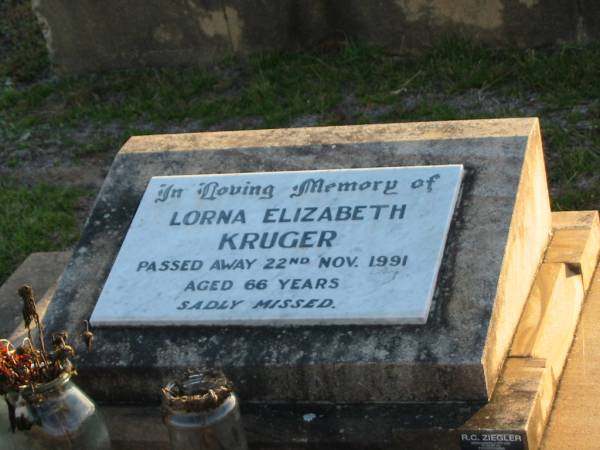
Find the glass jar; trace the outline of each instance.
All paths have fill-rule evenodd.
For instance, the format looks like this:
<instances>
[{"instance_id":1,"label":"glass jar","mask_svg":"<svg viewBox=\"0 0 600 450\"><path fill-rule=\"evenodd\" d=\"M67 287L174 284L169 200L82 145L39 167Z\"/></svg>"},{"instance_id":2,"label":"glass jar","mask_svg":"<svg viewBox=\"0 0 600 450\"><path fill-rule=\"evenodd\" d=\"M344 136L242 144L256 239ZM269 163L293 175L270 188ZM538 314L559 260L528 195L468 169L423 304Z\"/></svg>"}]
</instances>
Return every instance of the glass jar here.
<instances>
[{"instance_id":1,"label":"glass jar","mask_svg":"<svg viewBox=\"0 0 600 450\"><path fill-rule=\"evenodd\" d=\"M162 391L163 395L162 411L163 415L163 421L168 428L171 450L248 450L247 443L241 419L238 400L229 381L220 370L196 370L188 372L183 380L169 382Z\"/></svg>"},{"instance_id":2,"label":"glass jar","mask_svg":"<svg viewBox=\"0 0 600 450\"><path fill-rule=\"evenodd\" d=\"M27 450L77 450L81 449L92 450L110 450L110 438L106 426L93 401L82 392L71 379L71 373L64 372L59 376L50 382L38 385L33 389L29 387L24 387L15 392L8 393L7 399L14 408L17 426L29 442Z\"/></svg>"},{"instance_id":3,"label":"glass jar","mask_svg":"<svg viewBox=\"0 0 600 450\"><path fill-rule=\"evenodd\" d=\"M163 415L163 421L167 426L172 450L247 450L247 445L241 421L239 408L236 395L232 392L223 403L214 409L207 411L189 412L165 408Z\"/></svg>"}]
</instances>

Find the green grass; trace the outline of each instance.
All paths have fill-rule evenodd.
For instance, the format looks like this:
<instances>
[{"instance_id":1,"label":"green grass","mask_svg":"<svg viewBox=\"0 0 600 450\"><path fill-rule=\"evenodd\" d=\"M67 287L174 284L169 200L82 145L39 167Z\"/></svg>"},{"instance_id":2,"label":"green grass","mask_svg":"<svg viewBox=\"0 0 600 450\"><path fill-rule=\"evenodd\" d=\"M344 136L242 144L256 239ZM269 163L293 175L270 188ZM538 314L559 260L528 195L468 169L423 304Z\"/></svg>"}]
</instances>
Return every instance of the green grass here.
<instances>
[{"instance_id":1,"label":"green grass","mask_svg":"<svg viewBox=\"0 0 600 450\"><path fill-rule=\"evenodd\" d=\"M553 154L554 161L551 161L549 173L550 185L560 190L560 194L554 198L553 209L558 210L575 210L600 209L600 133L598 129L591 129L581 130L551 125L543 129L545 138L550 146L561 150Z\"/></svg>"},{"instance_id":2,"label":"green grass","mask_svg":"<svg viewBox=\"0 0 600 450\"><path fill-rule=\"evenodd\" d=\"M79 237L79 227L75 212L81 199L87 194L83 190L50 185L41 183L30 187L21 184L13 180L0 180L0 285L10 274L31 252L61 250L71 246Z\"/></svg>"},{"instance_id":3,"label":"green grass","mask_svg":"<svg viewBox=\"0 0 600 450\"><path fill-rule=\"evenodd\" d=\"M393 104L407 94L426 91L446 95L458 95L473 89L519 98L536 95L545 103L547 111L563 109L591 98L600 98L600 83L596 82L600 69L600 46L565 48L542 52L492 50L461 41L452 41L414 58L392 58L377 49L349 45L336 54L285 53L279 52L253 56L246 62L227 61L211 68L145 70L66 79L59 81L38 83L22 88L5 87L0 92L0 107L7 115L6 129L20 131L26 128L44 123L56 126L77 126L81 121L102 123L117 120L127 123L145 121L156 123L196 118L207 125L234 118L257 117L265 127L284 126L297 117L309 114L323 114L335 117L335 110L346 97L351 96L360 104ZM410 119L419 119L416 112Z\"/></svg>"}]
</instances>

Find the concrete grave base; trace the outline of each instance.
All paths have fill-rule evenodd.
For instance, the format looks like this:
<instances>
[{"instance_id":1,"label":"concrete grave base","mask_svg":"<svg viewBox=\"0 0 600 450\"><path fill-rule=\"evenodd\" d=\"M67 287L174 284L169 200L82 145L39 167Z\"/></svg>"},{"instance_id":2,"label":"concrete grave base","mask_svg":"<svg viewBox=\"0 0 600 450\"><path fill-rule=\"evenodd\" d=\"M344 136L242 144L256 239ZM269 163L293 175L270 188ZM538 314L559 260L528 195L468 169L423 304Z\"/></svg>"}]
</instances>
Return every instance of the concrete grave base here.
<instances>
[{"instance_id":1,"label":"concrete grave base","mask_svg":"<svg viewBox=\"0 0 600 450\"><path fill-rule=\"evenodd\" d=\"M238 387L242 401L266 404L297 402L331 402L339 404L382 402L485 402L491 395L551 233L551 216L538 120L534 119L493 120L289 129L133 137L115 158L73 257L60 282L45 319L49 332L65 329L73 336L81 333L83 321L90 316L148 182L151 176L371 167L464 164L465 173L460 201L457 205L427 323L422 325L254 327L232 326L97 327L95 352L80 351L81 385L99 401L152 403L158 399L159 387L177 371L192 366L222 366ZM147 252L161 242L147 242Z\"/></svg>"}]
</instances>

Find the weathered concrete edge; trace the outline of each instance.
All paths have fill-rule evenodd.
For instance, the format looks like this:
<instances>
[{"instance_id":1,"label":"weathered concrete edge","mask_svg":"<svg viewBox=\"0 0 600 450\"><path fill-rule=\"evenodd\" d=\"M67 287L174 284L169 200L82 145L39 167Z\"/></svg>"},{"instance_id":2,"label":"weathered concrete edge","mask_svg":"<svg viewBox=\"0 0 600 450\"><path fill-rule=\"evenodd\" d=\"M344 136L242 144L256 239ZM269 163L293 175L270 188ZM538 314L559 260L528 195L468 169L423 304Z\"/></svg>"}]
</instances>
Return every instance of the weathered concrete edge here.
<instances>
[{"instance_id":1,"label":"weathered concrete edge","mask_svg":"<svg viewBox=\"0 0 600 450\"><path fill-rule=\"evenodd\" d=\"M556 386L549 370L546 370L545 361L540 359L511 357L507 360L495 394L491 401L481 409L458 430L458 439L463 440L483 434L510 434L519 436L526 450L536 450L545 424L544 417L548 415L549 411L547 398L551 396Z\"/></svg>"},{"instance_id":2,"label":"weathered concrete edge","mask_svg":"<svg viewBox=\"0 0 600 450\"><path fill-rule=\"evenodd\" d=\"M489 397L491 396L505 359L509 351L509 346L501 343L510 343L517 328L520 316L507 314L503 311L508 308L507 303L518 305L517 310L522 311L526 302L537 272L541 264L552 235L551 212L539 121L535 119L530 130L527 148L512 218L495 301L487 336L483 360Z\"/></svg>"},{"instance_id":3,"label":"weathered concrete edge","mask_svg":"<svg viewBox=\"0 0 600 450\"><path fill-rule=\"evenodd\" d=\"M374 142L386 142L475 139L480 138L496 138L520 136L529 136L530 141L534 138L533 133L539 138L539 120L534 117L485 120L457 120L453 121L360 125L332 126L283 129L270 129L231 131L134 136L125 143L119 153L149 153L196 150L206 151L214 150L257 148L257 142L261 148L278 147L288 147L313 144L326 145L356 144ZM172 143L175 136L178 142L176 148Z\"/></svg>"},{"instance_id":4,"label":"weathered concrete edge","mask_svg":"<svg viewBox=\"0 0 600 450\"><path fill-rule=\"evenodd\" d=\"M18 288L25 283L31 285L35 292L38 308L42 308L44 295L50 289L60 275L71 256L71 251L66 252L41 252L31 253L11 275L0 288L0 337L14 339L18 329L22 328L22 317L21 313L22 303L17 293Z\"/></svg>"},{"instance_id":5,"label":"weathered concrete edge","mask_svg":"<svg viewBox=\"0 0 600 450\"><path fill-rule=\"evenodd\" d=\"M546 426L548 423L559 384L574 337L587 295L584 292L584 281L581 275L570 272L567 263L544 263L548 265L562 266L560 272L567 282L563 287L572 290L569 294L561 293L556 299L570 302L574 314L570 322L566 316L559 330L555 325L545 319L545 315L552 314L549 308L559 308L560 304L551 304L541 319L541 327L536 333L560 332L564 338L562 344L551 348L542 348L539 354L529 354L520 352L518 348L511 349L511 356L507 358L491 401L466 422L458 431L466 434L483 432L514 433L520 436L527 445L527 450L535 450L540 447ZM576 212L552 213L553 231L569 229L586 230L590 236L595 235L600 229L596 211L591 212ZM551 296L557 285L556 280L552 280L552 288L544 290L544 294ZM589 264L597 267L600 260L600 254L595 254ZM550 330L542 329L550 326ZM519 323L525 318L521 317Z\"/></svg>"}]
</instances>

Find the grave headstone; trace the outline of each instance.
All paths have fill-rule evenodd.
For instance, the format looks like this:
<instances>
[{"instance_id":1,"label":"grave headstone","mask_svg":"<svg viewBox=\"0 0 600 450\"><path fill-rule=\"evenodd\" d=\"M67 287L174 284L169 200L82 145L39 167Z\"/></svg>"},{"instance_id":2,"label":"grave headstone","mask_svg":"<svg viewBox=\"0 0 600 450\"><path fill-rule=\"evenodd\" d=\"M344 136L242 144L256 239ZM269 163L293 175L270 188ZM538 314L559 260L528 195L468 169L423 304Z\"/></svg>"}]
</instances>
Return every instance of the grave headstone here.
<instances>
[{"instance_id":1,"label":"grave headstone","mask_svg":"<svg viewBox=\"0 0 600 450\"><path fill-rule=\"evenodd\" d=\"M158 399L158 386L176 370L192 366L222 366L238 387L243 401L260 403L311 402L361 403L388 402L485 402L492 392L551 232L549 199L537 119L500 120L269 130L133 137L117 155L46 316L48 329L80 333L84 318L96 323L96 352L82 357L80 383L100 401L132 401L149 404ZM273 196L229 196L231 186L273 186ZM302 183L319 178L330 191L300 194ZM367 183L363 192L332 192L341 183ZM314 208L321 222L300 221L304 208ZM379 203L386 182L397 182L397 192ZM219 199L210 200L210 182L224 188ZM354 221L329 221L337 214L352 214ZM287 309L300 299L307 308ZM217 277L209 270L217 261L220 269ZM257 285L265 279L264 298ZM208 296L202 289L214 287Z\"/></svg>"}]
</instances>

